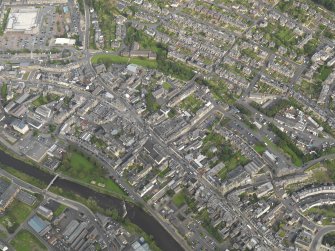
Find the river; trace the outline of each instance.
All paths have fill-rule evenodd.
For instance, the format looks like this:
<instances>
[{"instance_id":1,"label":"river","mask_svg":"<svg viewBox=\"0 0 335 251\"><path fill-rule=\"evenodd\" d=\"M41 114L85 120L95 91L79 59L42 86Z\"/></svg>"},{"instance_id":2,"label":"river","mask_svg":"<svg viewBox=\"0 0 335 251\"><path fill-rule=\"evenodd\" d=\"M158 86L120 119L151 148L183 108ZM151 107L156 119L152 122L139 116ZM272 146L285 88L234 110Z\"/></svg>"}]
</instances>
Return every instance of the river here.
<instances>
[{"instance_id":1,"label":"river","mask_svg":"<svg viewBox=\"0 0 335 251\"><path fill-rule=\"evenodd\" d=\"M137 206L130 204L126 204L127 210L127 217L135 224L147 233L153 237L158 247L165 251L176 251L183 250L181 246L176 241L161 225L156 219ZM71 191L85 198L93 198L97 202L99 206L105 209L109 209L113 208L120 210L122 206L122 201L119 199L108 195L102 194L82 185L63 179L57 179L53 185L61 188L67 191ZM9 166L30 176L32 176L48 184L54 176L15 158L0 150L0 163Z\"/></svg>"}]
</instances>

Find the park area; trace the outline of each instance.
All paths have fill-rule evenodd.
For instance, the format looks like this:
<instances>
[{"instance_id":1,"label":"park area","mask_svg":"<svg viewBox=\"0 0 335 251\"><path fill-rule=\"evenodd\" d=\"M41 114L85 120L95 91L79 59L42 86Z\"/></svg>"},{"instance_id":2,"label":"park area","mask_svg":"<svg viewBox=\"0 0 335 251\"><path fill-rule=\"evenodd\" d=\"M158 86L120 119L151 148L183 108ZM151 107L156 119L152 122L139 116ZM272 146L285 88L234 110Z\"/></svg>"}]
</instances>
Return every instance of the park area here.
<instances>
[{"instance_id":1,"label":"park area","mask_svg":"<svg viewBox=\"0 0 335 251\"><path fill-rule=\"evenodd\" d=\"M180 208L180 207L184 205L186 201L185 199L186 195L184 191L183 190L177 193L172 197L172 201L176 207Z\"/></svg>"},{"instance_id":2,"label":"park area","mask_svg":"<svg viewBox=\"0 0 335 251\"><path fill-rule=\"evenodd\" d=\"M108 54L104 54L94 55L91 60L92 64L104 64L108 67L112 64L134 64L148 68L152 69L156 69L165 74L177 78L181 80L187 81L193 78L195 74L192 68L186 64L168 59L168 50L167 45L157 42L152 38L143 32L132 27L127 27L127 33L125 39L126 44L130 49L134 44L135 42L139 43L141 49L149 50L157 54L157 60L151 60L147 58L139 57L135 58L123 57L118 55Z\"/></svg>"},{"instance_id":3,"label":"park area","mask_svg":"<svg viewBox=\"0 0 335 251\"><path fill-rule=\"evenodd\" d=\"M32 209L31 207L19 201L15 200L14 201L6 211L5 215L0 217L0 223L6 228L9 233L14 233L17 228L26 220L30 213L31 213Z\"/></svg>"},{"instance_id":4,"label":"park area","mask_svg":"<svg viewBox=\"0 0 335 251\"><path fill-rule=\"evenodd\" d=\"M39 106L47 104L51 102L59 99L59 96L55 95L47 95L45 96L40 96L35 100L32 102L32 105L35 107L39 107Z\"/></svg>"},{"instance_id":5,"label":"park area","mask_svg":"<svg viewBox=\"0 0 335 251\"><path fill-rule=\"evenodd\" d=\"M332 225L332 219L334 219L335 217L335 209L334 205L325 205L318 207L314 207L310 209L306 212L307 215L313 217L318 216L322 219L321 220L322 225Z\"/></svg>"},{"instance_id":6,"label":"park area","mask_svg":"<svg viewBox=\"0 0 335 251\"><path fill-rule=\"evenodd\" d=\"M180 104L180 108L187 111L192 113L195 114L199 109L203 107L204 103L198 98L193 94L183 100Z\"/></svg>"},{"instance_id":7,"label":"park area","mask_svg":"<svg viewBox=\"0 0 335 251\"><path fill-rule=\"evenodd\" d=\"M1 96L2 100L6 101L7 93L7 84L5 83L3 83L1 87Z\"/></svg>"},{"instance_id":8,"label":"park area","mask_svg":"<svg viewBox=\"0 0 335 251\"><path fill-rule=\"evenodd\" d=\"M148 68L152 69L156 69L157 68L157 64L156 60L151 60L143 58L131 58L110 54L100 54L98 55L94 55L92 58L92 64L103 64L107 67L111 65L112 64L134 64Z\"/></svg>"},{"instance_id":9,"label":"park area","mask_svg":"<svg viewBox=\"0 0 335 251\"><path fill-rule=\"evenodd\" d=\"M70 151L64 156L62 165L60 171L64 174L88 184L93 185L108 192L120 195L125 195L124 191L111 179L108 179L106 170L93 158L75 150Z\"/></svg>"},{"instance_id":10,"label":"park area","mask_svg":"<svg viewBox=\"0 0 335 251\"><path fill-rule=\"evenodd\" d=\"M219 159L211 164L212 168L213 167L220 162L222 162L226 165L219 171L218 176L221 180L225 180L227 177L229 172L233 171L235 169L240 165L244 166L250 162L247 158L242 155L239 151L235 151L232 146L229 142L225 140L223 136L219 134L214 132L210 132L203 140L202 153L209 159Z\"/></svg>"},{"instance_id":11,"label":"park area","mask_svg":"<svg viewBox=\"0 0 335 251\"><path fill-rule=\"evenodd\" d=\"M33 234L26 230L20 230L15 237L10 243L15 249L17 251L46 251L47 249Z\"/></svg>"}]
</instances>

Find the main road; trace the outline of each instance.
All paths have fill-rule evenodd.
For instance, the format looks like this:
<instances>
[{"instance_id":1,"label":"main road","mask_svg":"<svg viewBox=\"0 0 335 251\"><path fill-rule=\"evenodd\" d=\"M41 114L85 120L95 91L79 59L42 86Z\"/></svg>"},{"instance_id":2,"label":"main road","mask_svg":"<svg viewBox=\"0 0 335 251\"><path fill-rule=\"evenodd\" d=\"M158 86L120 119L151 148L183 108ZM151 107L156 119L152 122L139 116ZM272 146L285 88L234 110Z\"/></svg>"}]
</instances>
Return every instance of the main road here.
<instances>
[{"instance_id":1,"label":"main road","mask_svg":"<svg viewBox=\"0 0 335 251\"><path fill-rule=\"evenodd\" d=\"M327 226L329 227L324 227L317 232L310 246L310 251L316 251L320 250L320 247L322 242L322 238L327 234L331 232L335 231L335 226Z\"/></svg>"}]
</instances>

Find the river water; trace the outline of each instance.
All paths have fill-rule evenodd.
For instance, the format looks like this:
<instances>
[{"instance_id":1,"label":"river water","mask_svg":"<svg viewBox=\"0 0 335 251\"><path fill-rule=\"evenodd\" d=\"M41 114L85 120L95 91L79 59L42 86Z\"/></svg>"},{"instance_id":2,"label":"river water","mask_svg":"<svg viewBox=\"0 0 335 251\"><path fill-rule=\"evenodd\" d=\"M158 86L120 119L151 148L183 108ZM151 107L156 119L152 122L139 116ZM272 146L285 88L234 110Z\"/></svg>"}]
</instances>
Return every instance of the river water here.
<instances>
[{"instance_id":1,"label":"river water","mask_svg":"<svg viewBox=\"0 0 335 251\"><path fill-rule=\"evenodd\" d=\"M126 204L128 215L127 216L133 223L137 225L148 234L152 236L159 247L165 251L176 251L183 250L182 248L168 232L162 227L158 221L140 208L131 204ZM122 207L122 202L120 199L107 195L99 193L91 189L71 181L58 178L53 185L61 188L67 191L71 191L85 198L93 198L97 202L99 206L105 209L112 209L114 208L120 211ZM11 167L21 172L34 177L48 184L54 176L45 172L11 156L0 150L0 163Z\"/></svg>"}]
</instances>

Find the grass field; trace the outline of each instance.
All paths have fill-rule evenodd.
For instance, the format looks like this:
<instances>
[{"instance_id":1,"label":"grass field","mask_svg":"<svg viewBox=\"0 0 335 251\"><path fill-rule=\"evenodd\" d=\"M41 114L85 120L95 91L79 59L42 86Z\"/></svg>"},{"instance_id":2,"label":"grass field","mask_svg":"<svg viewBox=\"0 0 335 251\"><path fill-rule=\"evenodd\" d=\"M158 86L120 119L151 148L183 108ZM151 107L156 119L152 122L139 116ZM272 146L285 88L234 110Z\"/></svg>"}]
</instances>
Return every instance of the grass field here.
<instances>
[{"instance_id":1,"label":"grass field","mask_svg":"<svg viewBox=\"0 0 335 251\"><path fill-rule=\"evenodd\" d=\"M25 204L19 201L15 200L14 201L6 211L5 215L1 217L0 218L0 223L6 228L9 233L13 233L19 226L22 222L24 222L29 215L32 210L32 208Z\"/></svg>"},{"instance_id":2,"label":"grass field","mask_svg":"<svg viewBox=\"0 0 335 251\"><path fill-rule=\"evenodd\" d=\"M165 90L170 91L172 89L172 85L170 83L166 82L165 81L162 85L162 86Z\"/></svg>"},{"instance_id":3,"label":"grass field","mask_svg":"<svg viewBox=\"0 0 335 251\"><path fill-rule=\"evenodd\" d=\"M26 230L22 230L18 232L18 233L15 237L10 243L15 249L17 251L46 251L47 249L33 234Z\"/></svg>"},{"instance_id":4,"label":"grass field","mask_svg":"<svg viewBox=\"0 0 335 251\"><path fill-rule=\"evenodd\" d=\"M27 80L29 76L30 72L25 72L23 76L23 80Z\"/></svg>"},{"instance_id":5,"label":"grass field","mask_svg":"<svg viewBox=\"0 0 335 251\"><path fill-rule=\"evenodd\" d=\"M35 99L32 103L33 106L38 107L42 105L48 104L48 103L58 99L59 97L56 95L48 95L46 96L39 96L36 100Z\"/></svg>"},{"instance_id":6,"label":"grass field","mask_svg":"<svg viewBox=\"0 0 335 251\"><path fill-rule=\"evenodd\" d=\"M229 172L233 170L240 165L244 166L250 161L239 152L237 152L233 149L231 144L225 140L223 136L214 132L209 133L203 140L202 150L201 152L210 159L216 157L220 159L211 165L213 167L221 160L225 165L225 167L221 169L218 175L222 180L226 179ZM213 148L218 149L213 153Z\"/></svg>"},{"instance_id":7,"label":"grass field","mask_svg":"<svg viewBox=\"0 0 335 251\"><path fill-rule=\"evenodd\" d=\"M157 64L156 60L151 60L143 58L132 58L124 57L116 55L108 54L101 54L99 55L94 55L91 60L93 65L94 64L104 64L108 66L112 64L134 64L148 68L155 69L157 68Z\"/></svg>"},{"instance_id":8,"label":"grass field","mask_svg":"<svg viewBox=\"0 0 335 251\"><path fill-rule=\"evenodd\" d=\"M167 167L161 171L158 175L160 178L163 178L171 169L168 167Z\"/></svg>"},{"instance_id":9,"label":"grass field","mask_svg":"<svg viewBox=\"0 0 335 251\"><path fill-rule=\"evenodd\" d=\"M240 165L244 166L245 165L250 161L239 152L235 152L237 153L234 153L232 158L229 161L225 162L225 166L223 169L222 168L218 174L219 177L223 180L225 180L226 179L229 172L234 170L235 169Z\"/></svg>"},{"instance_id":10,"label":"grass field","mask_svg":"<svg viewBox=\"0 0 335 251\"><path fill-rule=\"evenodd\" d=\"M206 230L209 234L211 236L217 240L218 242L222 242L222 237L218 230L214 227L209 216L209 214L207 210L205 209L199 213L197 217L201 222L201 224Z\"/></svg>"},{"instance_id":11,"label":"grass field","mask_svg":"<svg viewBox=\"0 0 335 251\"><path fill-rule=\"evenodd\" d=\"M318 71L317 80L322 81L322 82L326 80L331 73L332 72L332 68L327 66L320 66L319 70Z\"/></svg>"},{"instance_id":12,"label":"grass field","mask_svg":"<svg viewBox=\"0 0 335 251\"><path fill-rule=\"evenodd\" d=\"M0 231L0 239L2 239L2 240L7 238L7 233L4 231Z\"/></svg>"},{"instance_id":13,"label":"grass field","mask_svg":"<svg viewBox=\"0 0 335 251\"><path fill-rule=\"evenodd\" d=\"M311 98L316 99L318 98L322 89L322 82L320 81L315 81L309 82L305 80L302 80L301 85L299 86L301 91L306 95Z\"/></svg>"},{"instance_id":14,"label":"grass field","mask_svg":"<svg viewBox=\"0 0 335 251\"><path fill-rule=\"evenodd\" d=\"M172 201L178 208L184 205L185 203L185 196L186 196L184 192L185 191L181 191L179 192L172 197Z\"/></svg>"},{"instance_id":15,"label":"grass field","mask_svg":"<svg viewBox=\"0 0 335 251\"><path fill-rule=\"evenodd\" d=\"M110 192L122 195L125 195L124 191L112 180L106 177L106 171L93 160L94 159L77 152L70 152L63 158L63 163L60 169L63 173L71 177L79 180L86 183L95 185L102 184L99 187L103 188Z\"/></svg>"},{"instance_id":16,"label":"grass field","mask_svg":"<svg viewBox=\"0 0 335 251\"><path fill-rule=\"evenodd\" d=\"M263 139L267 144L271 148L276 151L280 151L288 155L288 156L291 160L294 165L298 167L302 165L303 164L303 160L297 156L297 154L290 148L287 145L281 148L279 147L271 141L266 137L263 138Z\"/></svg>"},{"instance_id":17,"label":"grass field","mask_svg":"<svg viewBox=\"0 0 335 251\"><path fill-rule=\"evenodd\" d=\"M286 146L281 149L285 152L284 153L288 154L291 159L292 163L296 166L298 167L303 165L303 160L298 156L297 155L291 148L288 147L290 146Z\"/></svg>"},{"instance_id":18,"label":"grass field","mask_svg":"<svg viewBox=\"0 0 335 251\"><path fill-rule=\"evenodd\" d=\"M67 207L65 205L61 204L60 204L56 210L54 211L53 215L56 217L63 213L64 211Z\"/></svg>"},{"instance_id":19,"label":"grass field","mask_svg":"<svg viewBox=\"0 0 335 251\"><path fill-rule=\"evenodd\" d=\"M315 207L314 207L305 212L307 213L305 214L310 215L315 214L323 216L325 218L322 220L322 224L325 225L330 225L333 218L335 218L335 207L332 205L323 205L325 206Z\"/></svg>"},{"instance_id":20,"label":"grass field","mask_svg":"<svg viewBox=\"0 0 335 251\"><path fill-rule=\"evenodd\" d=\"M4 82L1 88L1 96L4 101L6 101L7 93L7 84L5 83Z\"/></svg>"},{"instance_id":21,"label":"grass field","mask_svg":"<svg viewBox=\"0 0 335 251\"><path fill-rule=\"evenodd\" d=\"M195 114L200 108L204 106L203 102L194 95L191 95L186 98L180 103L180 108L184 110L186 110Z\"/></svg>"},{"instance_id":22,"label":"grass field","mask_svg":"<svg viewBox=\"0 0 335 251\"><path fill-rule=\"evenodd\" d=\"M265 152L267 148L266 147L263 143L258 143L254 145L254 149L257 153L261 154Z\"/></svg>"}]
</instances>

